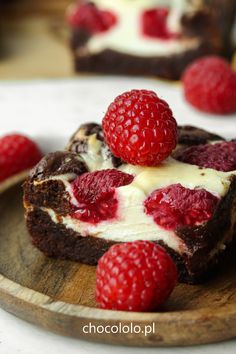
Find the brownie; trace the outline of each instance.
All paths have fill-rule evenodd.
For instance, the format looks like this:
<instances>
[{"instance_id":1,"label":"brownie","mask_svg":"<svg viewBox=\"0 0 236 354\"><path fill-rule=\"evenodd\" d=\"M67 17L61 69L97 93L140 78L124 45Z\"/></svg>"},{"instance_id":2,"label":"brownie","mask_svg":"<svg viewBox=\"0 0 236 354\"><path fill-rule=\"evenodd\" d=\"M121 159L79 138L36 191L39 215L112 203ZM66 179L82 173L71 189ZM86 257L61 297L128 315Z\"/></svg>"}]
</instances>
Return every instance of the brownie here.
<instances>
[{"instance_id":1,"label":"brownie","mask_svg":"<svg viewBox=\"0 0 236 354\"><path fill-rule=\"evenodd\" d=\"M87 167L77 154L64 151L47 154L30 173L28 178L24 186L25 195L24 202L26 207L32 205L40 207L51 208L61 215L65 215L69 213L73 212L74 208L70 202L70 197L68 193L65 189L65 186L60 179L48 179L50 178L59 176L65 174L71 174L73 178L88 171Z\"/></svg>"},{"instance_id":2,"label":"brownie","mask_svg":"<svg viewBox=\"0 0 236 354\"><path fill-rule=\"evenodd\" d=\"M108 49L93 55L90 54L81 56L74 52L74 63L75 71L80 72L86 72L108 74L135 76L155 76L171 80L178 80L186 67L193 61L198 58L207 55L214 54L218 54L219 50L210 43L206 41L207 42L201 44L196 50L189 50L183 53L170 56L158 57L151 57L145 58L136 56L132 56L124 53L121 53Z\"/></svg>"},{"instance_id":3,"label":"brownie","mask_svg":"<svg viewBox=\"0 0 236 354\"><path fill-rule=\"evenodd\" d=\"M72 152L79 153L87 153L88 149L88 138L92 135L96 135L97 140L101 141L102 144L101 149L101 154L107 158L107 159L111 159L113 167L115 167L116 168L125 163L121 159L114 156L106 144L104 140L104 137L101 125L96 123L87 123L82 125L81 125L78 130L74 133L69 142L67 146L67 150Z\"/></svg>"},{"instance_id":4,"label":"brownie","mask_svg":"<svg viewBox=\"0 0 236 354\"><path fill-rule=\"evenodd\" d=\"M73 173L77 175L87 172L86 166L79 156L73 152L69 153L65 151L56 151L58 152L51 153L44 157L35 168L31 170L30 174L30 178L39 180L42 179L46 179L47 177L56 176L69 173Z\"/></svg>"},{"instance_id":5,"label":"brownie","mask_svg":"<svg viewBox=\"0 0 236 354\"><path fill-rule=\"evenodd\" d=\"M65 151L53 153L46 156L41 161L31 172L24 185L24 202L26 210L26 222L33 244L46 255L52 257L67 259L93 265L97 264L99 259L116 241L90 235L83 235L63 223L63 218L76 212L76 206L71 202L70 183L78 176L91 170L86 161L85 157L89 150L90 138L95 138L100 145L99 157L103 156L104 160L109 162L113 168L117 168L113 161L115 157L110 153L104 154L106 147L100 124L88 123L80 127L70 140ZM217 206L211 219L202 225L180 227L175 230L176 235L186 247L188 251L181 254L162 241L155 241L167 249L173 258L178 268L180 281L190 283L202 282L220 261L227 246L231 244L236 233L236 180L236 176L231 176L229 190L221 199ZM179 145L189 146L223 140L220 136L192 126L178 126ZM121 165L125 166L124 162L120 161ZM53 215L47 211L52 210ZM209 256L213 251L213 257Z\"/></svg>"},{"instance_id":6,"label":"brownie","mask_svg":"<svg viewBox=\"0 0 236 354\"><path fill-rule=\"evenodd\" d=\"M192 145L197 145L206 144L211 141L221 141L225 140L224 138L218 135L199 128L187 125L183 126L178 126L178 144L183 145L191 146Z\"/></svg>"},{"instance_id":7,"label":"brownie","mask_svg":"<svg viewBox=\"0 0 236 354\"><path fill-rule=\"evenodd\" d=\"M236 13L236 5L235 1L227 0L204 0L201 6L192 4L191 10L184 12L180 19L181 33L182 39L189 41L193 39L198 39L198 45L193 48L187 46L168 55L160 55L156 54L144 55L132 51L128 52L113 49L108 46L96 52L91 52L88 44L90 40L94 35L86 28L80 27L71 29L72 33L70 42L74 60L74 64L76 72L88 72L108 74L129 75L156 76L177 81L181 76L186 66L196 59L203 56L216 54L223 55L229 58L233 55L233 47L231 35ZM95 5L99 7L99 1L95 1ZM163 41L163 46L165 46L165 41ZM119 20L116 26L119 26ZM127 33L127 39L130 33ZM113 8L111 3L111 10Z\"/></svg>"},{"instance_id":8,"label":"brownie","mask_svg":"<svg viewBox=\"0 0 236 354\"><path fill-rule=\"evenodd\" d=\"M233 178L230 189L226 196L218 206L213 218L205 225L200 227L189 227L179 228L177 231L178 236L186 242L192 251L192 255L180 255L172 249L167 246L163 241L157 242L167 250L174 260L178 268L179 280L181 282L192 284L200 283L207 279L215 267L222 259L222 253L208 262L207 256L209 253L222 238L222 234L232 233L232 238L236 233L236 221L232 231L231 218L231 213L236 215L236 178ZM59 223L54 223L47 213L36 206L28 211L26 215L27 223L27 227L32 239L33 244L46 255L51 257L70 260L92 265L96 265L100 257L116 242L90 236L84 237L70 229Z\"/></svg>"}]
</instances>

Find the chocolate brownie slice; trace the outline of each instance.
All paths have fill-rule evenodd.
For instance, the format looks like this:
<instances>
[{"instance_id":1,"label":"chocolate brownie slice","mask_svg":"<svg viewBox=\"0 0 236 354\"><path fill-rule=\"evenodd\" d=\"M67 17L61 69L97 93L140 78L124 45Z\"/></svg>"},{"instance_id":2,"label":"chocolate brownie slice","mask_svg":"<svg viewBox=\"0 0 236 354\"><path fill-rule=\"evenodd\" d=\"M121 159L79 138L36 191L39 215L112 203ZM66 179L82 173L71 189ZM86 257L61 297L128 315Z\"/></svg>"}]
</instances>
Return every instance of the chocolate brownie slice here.
<instances>
[{"instance_id":1,"label":"chocolate brownie slice","mask_svg":"<svg viewBox=\"0 0 236 354\"><path fill-rule=\"evenodd\" d=\"M69 17L72 32L71 39L71 47L73 54L75 70L79 72L93 72L111 74L139 75L156 76L174 80L179 79L186 66L198 57L211 54L222 54L230 58L233 52L232 35L232 30L235 19L236 9L236 1L226 0L205 0L200 1L182 0L161 2L157 0L149 0L145 2L138 0L131 1L117 0L113 2L105 0L95 0L91 1L83 1L70 8ZM81 4L90 6L90 10L81 8ZM86 21L87 14L90 13L90 18Z\"/></svg>"},{"instance_id":2,"label":"chocolate brownie slice","mask_svg":"<svg viewBox=\"0 0 236 354\"><path fill-rule=\"evenodd\" d=\"M24 202L26 210L27 225L33 244L48 256L73 260L95 265L103 253L114 243L143 239L147 239L160 244L172 255L179 269L179 281L194 283L202 281L220 259L227 248L233 241L236 231L236 171L222 172L180 162L170 157L165 163L155 168L149 168L129 165L119 160L118 165L116 160L105 143L100 125L93 123L83 125L73 136L65 151L53 153L45 157L31 173L24 185ZM173 230L166 230L155 224L151 217L145 215L143 201L154 189L176 184L180 184L187 188L202 188L214 194L219 200L210 219L206 222L193 226L181 226ZM88 172L99 171L106 169L117 169L125 173L133 174L134 178L132 183L116 189L117 197L120 207L120 218L94 223L84 222L75 218L75 214L78 207L77 201L72 188L72 183L78 176L82 176ZM191 126L179 127L179 144L180 148L202 144L211 144L224 139L219 136Z\"/></svg>"}]
</instances>

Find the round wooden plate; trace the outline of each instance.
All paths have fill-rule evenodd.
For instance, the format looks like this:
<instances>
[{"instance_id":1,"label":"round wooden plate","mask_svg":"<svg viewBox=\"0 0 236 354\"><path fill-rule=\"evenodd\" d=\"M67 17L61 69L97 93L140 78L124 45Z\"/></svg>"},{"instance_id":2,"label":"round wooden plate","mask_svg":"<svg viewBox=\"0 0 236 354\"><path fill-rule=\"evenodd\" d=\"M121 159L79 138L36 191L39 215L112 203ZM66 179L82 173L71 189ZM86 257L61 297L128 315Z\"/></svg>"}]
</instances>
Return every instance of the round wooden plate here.
<instances>
[{"instance_id":1,"label":"round wooden plate","mask_svg":"<svg viewBox=\"0 0 236 354\"><path fill-rule=\"evenodd\" d=\"M0 305L6 310L21 318L55 332L76 337L107 343L146 346L183 345L198 344L224 340L236 337L236 257L228 257L223 269L211 280L203 285L193 286L182 284L178 285L165 305L160 312L152 313L137 313L101 310L97 309L94 297L95 267L80 264L71 262L47 258L32 246L24 222L22 200L22 190L18 184L0 193ZM116 332L117 328L130 333L104 333L112 331ZM88 329L89 324L92 332L87 334ZM153 333L145 334L145 330L150 332L151 328ZM135 329L139 333L132 333Z\"/></svg>"}]
</instances>

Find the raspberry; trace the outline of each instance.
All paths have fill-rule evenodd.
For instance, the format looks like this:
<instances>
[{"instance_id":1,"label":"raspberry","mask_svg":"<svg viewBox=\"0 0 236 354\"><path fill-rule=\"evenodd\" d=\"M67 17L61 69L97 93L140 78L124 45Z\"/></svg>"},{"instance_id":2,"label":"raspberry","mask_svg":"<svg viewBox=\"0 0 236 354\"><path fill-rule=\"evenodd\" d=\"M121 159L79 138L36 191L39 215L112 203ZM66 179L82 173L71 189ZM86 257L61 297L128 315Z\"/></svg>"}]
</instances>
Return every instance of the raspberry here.
<instances>
[{"instance_id":1,"label":"raspberry","mask_svg":"<svg viewBox=\"0 0 236 354\"><path fill-rule=\"evenodd\" d=\"M37 146L33 141L26 137L22 135L16 134L11 134L0 138L0 181L2 181L9 177L32 167L37 164L42 157L42 154Z\"/></svg>"},{"instance_id":2,"label":"raspberry","mask_svg":"<svg viewBox=\"0 0 236 354\"><path fill-rule=\"evenodd\" d=\"M175 147L177 142L177 125L171 110L166 102L158 97L155 92L146 90L134 90L124 93L116 98L111 104L108 109L102 123L105 139L107 144L115 156L120 158L126 162L136 165L156 166L169 156L171 152Z\"/></svg>"},{"instance_id":3,"label":"raspberry","mask_svg":"<svg viewBox=\"0 0 236 354\"><path fill-rule=\"evenodd\" d=\"M98 33L106 31L110 29L115 24L117 20L115 15L109 11L105 10L99 10L94 4L90 3L85 3L81 5L77 4L69 8L68 21L70 25L74 28L82 29L91 33Z\"/></svg>"},{"instance_id":4,"label":"raspberry","mask_svg":"<svg viewBox=\"0 0 236 354\"><path fill-rule=\"evenodd\" d=\"M186 188L179 184L175 184L165 188L156 190L144 201L145 213L153 217L154 221L160 226L168 230L174 230L178 227L187 225L189 226L200 225L203 223L208 221L212 216L218 200L219 199L204 189L195 189L193 190Z\"/></svg>"},{"instance_id":5,"label":"raspberry","mask_svg":"<svg viewBox=\"0 0 236 354\"><path fill-rule=\"evenodd\" d=\"M177 281L177 272L176 267L172 259L163 248L149 241L138 241L118 244L111 247L99 260L96 275L96 299L100 307L107 309L135 311L149 311L157 309L170 295Z\"/></svg>"},{"instance_id":6,"label":"raspberry","mask_svg":"<svg viewBox=\"0 0 236 354\"><path fill-rule=\"evenodd\" d=\"M148 36L151 37L158 38L166 40L179 37L178 36L178 34L170 32L168 29L167 24L167 20L169 13L169 9L165 8L157 8L153 9L150 9L143 12L142 17L142 28L143 34Z\"/></svg>"},{"instance_id":7,"label":"raspberry","mask_svg":"<svg viewBox=\"0 0 236 354\"><path fill-rule=\"evenodd\" d=\"M211 168L220 171L227 172L231 171L236 170L236 141L228 142L217 143L212 145L210 144L194 146L179 150L174 154L174 158L185 163L191 164L206 168Z\"/></svg>"},{"instance_id":8,"label":"raspberry","mask_svg":"<svg viewBox=\"0 0 236 354\"><path fill-rule=\"evenodd\" d=\"M115 218L118 205L118 201L115 195L115 188L129 184L133 181L133 176L114 169L108 169L89 173L85 173L75 179L72 183L72 189L75 197L78 203L76 207L76 212L72 216L82 221L94 224L104 220Z\"/></svg>"},{"instance_id":9,"label":"raspberry","mask_svg":"<svg viewBox=\"0 0 236 354\"><path fill-rule=\"evenodd\" d=\"M200 110L211 113L222 114L228 114L236 111L236 75L232 70L229 64L222 58L214 56L210 56L197 60L186 69L182 79L184 86L184 93L187 101Z\"/></svg>"}]
</instances>

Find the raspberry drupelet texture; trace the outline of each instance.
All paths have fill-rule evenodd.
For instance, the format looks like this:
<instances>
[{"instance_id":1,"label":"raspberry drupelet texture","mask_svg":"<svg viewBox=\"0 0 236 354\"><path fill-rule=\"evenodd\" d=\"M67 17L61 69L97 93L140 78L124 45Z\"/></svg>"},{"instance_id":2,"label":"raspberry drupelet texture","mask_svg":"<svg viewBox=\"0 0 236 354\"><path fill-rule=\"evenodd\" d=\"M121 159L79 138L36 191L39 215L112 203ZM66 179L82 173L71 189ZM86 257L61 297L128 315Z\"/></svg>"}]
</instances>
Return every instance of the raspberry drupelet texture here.
<instances>
[{"instance_id":1,"label":"raspberry drupelet texture","mask_svg":"<svg viewBox=\"0 0 236 354\"><path fill-rule=\"evenodd\" d=\"M236 75L231 68L228 62L221 58L214 56L209 57L201 58L196 61L188 67L183 75L182 79L184 86L184 93L187 100L190 103L195 107L202 111L218 114L226 114L236 112Z\"/></svg>"},{"instance_id":2,"label":"raspberry drupelet texture","mask_svg":"<svg viewBox=\"0 0 236 354\"><path fill-rule=\"evenodd\" d=\"M97 8L94 4L90 3L80 3L73 5L69 8L68 17L68 21L71 26L76 29L80 29L93 34L96 33L104 32L110 29L116 22L116 16L112 12L105 10L101 10Z\"/></svg>"},{"instance_id":3,"label":"raspberry drupelet texture","mask_svg":"<svg viewBox=\"0 0 236 354\"><path fill-rule=\"evenodd\" d=\"M164 188L156 190L145 200L144 205L146 214L150 215L158 225L168 230L174 230L181 226L189 226L200 225L203 223L208 221L212 216L219 199L204 189L189 189L184 187L180 184L175 184Z\"/></svg>"},{"instance_id":4,"label":"raspberry drupelet texture","mask_svg":"<svg viewBox=\"0 0 236 354\"><path fill-rule=\"evenodd\" d=\"M72 189L77 202L76 210L72 216L82 221L95 224L102 221L115 218L118 206L118 201L115 194L115 188L130 184L133 180L133 176L115 169L109 169L89 173L85 173L75 179L72 183Z\"/></svg>"},{"instance_id":5,"label":"raspberry drupelet texture","mask_svg":"<svg viewBox=\"0 0 236 354\"><path fill-rule=\"evenodd\" d=\"M148 241L135 241L112 246L99 260L96 275L96 299L100 307L106 309L133 311L151 311L157 309L170 295L177 281L177 272L176 267L172 259L164 249L158 245Z\"/></svg>"},{"instance_id":6,"label":"raspberry drupelet texture","mask_svg":"<svg viewBox=\"0 0 236 354\"><path fill-rule=\"evenodd\" d=\"M236 141L228 142L217 143L212 145L210 144L194 146L183 149L177 150L173 157L178 160L190 164L197 165L201 167L207 168L211 168L220 171L227 172L236 170Z\"/></svg>"},{"instance_id":7,"label":"raspberry drupelet texture","mask_svg":"<svg viewBox=\"0 0 236 354\"><path fill-rule=\"evenodd\" d=\"M171 154L172 150L176 147L177 139L177 125L171 110L166 102L158 97L155 92L146 90L133 90L124 93L116 98L109 106L102 123L103 130L106 142L114 155L126 162L134 165L155 166L159 164Z\"/></svg>"},{"instance_id":8,"label":"raspberry drupelet texture","mask_svg":"<svg viewBox=\"0 0 236 354\"><path fill-rule=\"evenodd\" d=\"M36 144L30 139L26 137L19 134L11 134L0 138L0 182L7 178L27 169L31 168L39 162L42 157L42 153Z\"/></svg>"}]
</instances>

